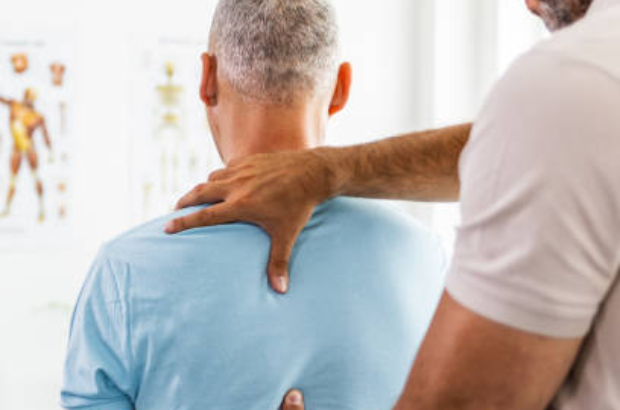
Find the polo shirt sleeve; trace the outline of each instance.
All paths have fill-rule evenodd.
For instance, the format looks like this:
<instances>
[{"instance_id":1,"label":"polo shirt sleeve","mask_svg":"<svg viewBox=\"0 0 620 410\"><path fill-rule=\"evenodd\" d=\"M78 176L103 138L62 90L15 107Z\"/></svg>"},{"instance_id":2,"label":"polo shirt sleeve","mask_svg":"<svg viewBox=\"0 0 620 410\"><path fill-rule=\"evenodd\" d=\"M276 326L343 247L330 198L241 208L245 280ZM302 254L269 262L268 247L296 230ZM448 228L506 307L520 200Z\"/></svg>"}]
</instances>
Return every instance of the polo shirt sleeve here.
<instances>
[{"instance_id":1,"label":"polo shirt sleeve","mask_svg":"<svg viewBox=\"0 0 620 410\"><path fill-rule=\"evenodd\" d=\"M135 384L132 380L130 336L127 304L118 277L126 267L122 264L109 259L102 250L91 267L76 304L71 322L68 349L64 370L64 381L61 394L61 404L65 409L114 410L134 410L133 399L135 392Z\"/></svg>"},{"instance_id":2,"label":"polo shirt sleeve","mask_svg":"<svg viewBox=\"0 0 620 410\"><path fill-rule=\"evenodd\" d=\"M519 59L491 94L474 128L471 140L463 152L460 165L462 223L458 231L454 258L447 281L447 292L465 307L489 319L527 332L559 338L576 338L586 334L617 274L619 255L620 234L617 153L610 152L609 142L620 137L619 85L607 74L582 62L535 51Z\"/></svg>"}]
</instances>

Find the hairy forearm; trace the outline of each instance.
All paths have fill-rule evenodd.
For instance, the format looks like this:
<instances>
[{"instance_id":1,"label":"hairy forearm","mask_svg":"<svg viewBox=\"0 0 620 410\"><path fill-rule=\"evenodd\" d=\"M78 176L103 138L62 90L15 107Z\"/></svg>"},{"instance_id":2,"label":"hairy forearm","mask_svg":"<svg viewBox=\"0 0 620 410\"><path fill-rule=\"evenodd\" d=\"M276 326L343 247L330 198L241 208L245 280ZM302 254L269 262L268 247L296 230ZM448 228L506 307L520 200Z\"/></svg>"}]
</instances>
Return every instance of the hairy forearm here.
<instances>
[{"instance_id":1,"label":"hairy forearm","mask_svg":"<svg viewBox=\"0 0 620 410\"><path fill-rule=\"evenodd\" d=\"M456 201L459 197L458 161L463 148L469 139L472 124L465 124L436 130L410 134L363 145L341 148L327 148L317 151L329 168L331 194L375 198L402 199L420 201Z\"/></svg>"}]
</instances>

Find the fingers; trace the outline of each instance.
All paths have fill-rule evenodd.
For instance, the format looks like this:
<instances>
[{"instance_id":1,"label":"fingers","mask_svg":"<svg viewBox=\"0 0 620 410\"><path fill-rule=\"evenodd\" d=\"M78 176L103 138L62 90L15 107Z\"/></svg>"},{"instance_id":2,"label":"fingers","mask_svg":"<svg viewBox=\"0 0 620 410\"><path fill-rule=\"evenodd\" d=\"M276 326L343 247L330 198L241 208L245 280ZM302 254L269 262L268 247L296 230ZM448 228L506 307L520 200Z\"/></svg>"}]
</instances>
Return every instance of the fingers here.
<instances>
[{"instance_id":1,"label":"fingers","mask_svg":"<svg viewBox=\"0 0 620 410\"><path fill-rule=\"evenodd\" d=\"M210 174L208 179L211 183L212 182L224 179L229 175L232 173L229 169L221 169L215 171Z\"/></svg>"},{"instance_id":2,"label":"fingers","mask_svg":"<svg viewBox=\"0 0 620 410\"><path fill-rule=\"evenodd\" d=\"M202 204L218 202L222 200L224 195L224 190L222 186L214 181L209 183L199 184L187 194L179 200L176 206L176 210Z\"/></svg>"},{"instance_id":3,"label":"fingers","mask_svg":"<svg viewBox=\"0 0 620 410\"><path fill-rule=\"evenodd\" d=\"M305 408L304 400L303 395L299 390L290 390L287 394L283 401L281 408L283 410L304 410Z\"/></svg>"},{"instance_id":4,"label":"fingers","mask_svg":"<svg viewBox=\"0 0 620 410\"><path fill-rule=\"evenodd\" d=\"M268 269L268 275L269 281L273 289L277 292L283 294L287 292L289 287L289 283L288 266L297 235L288 235L277 234L272 235L270 257Z\"/></svg>"},{"instance_id":5,"label":"fingers","mask_svg":"<svg viewBox=\"0 0 620 410\"><path fill-rule=\"evenodd\" d=\"M165 226L165 232L169 234L175 234L186 230L195 228L222 224L234 222L235 218L230 206L225 203L221 203L191 214L187 216L178 218L171 221Z\"/></svg>"}]
</instances>

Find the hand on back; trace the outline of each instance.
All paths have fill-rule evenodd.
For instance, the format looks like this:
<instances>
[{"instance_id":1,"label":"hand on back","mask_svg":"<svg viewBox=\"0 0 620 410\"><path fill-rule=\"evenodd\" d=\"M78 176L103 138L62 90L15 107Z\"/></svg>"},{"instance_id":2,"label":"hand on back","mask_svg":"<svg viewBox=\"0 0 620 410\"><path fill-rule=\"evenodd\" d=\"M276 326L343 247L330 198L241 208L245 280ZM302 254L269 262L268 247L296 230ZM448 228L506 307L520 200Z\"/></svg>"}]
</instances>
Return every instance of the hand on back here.
<instances>
[{"instance_id":1,"label":"hand on back","mask_svg":"<svg viewBox=\"0 0 620 410\"><path fill-rule=\"evenodd\" d=\"M286 152L271 154L263 154L231 161L227 168L211 173L208 182L197 186L179 201L177 208L183 208L208 203L216 204L197 212L171 221L166 228L166 233L175 234L189 229L241 221L252 223L264 229L271 238L271 248L268 272L270 284L277 292L285 293L289 288L288 266L293 247L298 236L311 217L315 207L330 197L330 179L327 167L316 150L298 152Z\"/></svg>"}]
</instances>

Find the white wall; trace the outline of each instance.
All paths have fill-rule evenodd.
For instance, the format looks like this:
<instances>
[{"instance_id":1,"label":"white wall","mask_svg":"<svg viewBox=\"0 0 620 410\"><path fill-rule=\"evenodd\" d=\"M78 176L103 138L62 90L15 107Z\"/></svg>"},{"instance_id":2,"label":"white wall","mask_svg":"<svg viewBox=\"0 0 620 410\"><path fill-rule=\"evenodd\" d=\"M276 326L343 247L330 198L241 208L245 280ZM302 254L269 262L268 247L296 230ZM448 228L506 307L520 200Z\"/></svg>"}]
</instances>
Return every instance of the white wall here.
<instances>
[{"instance_id":1,"label":"white wall","mask_svg":"<svg viewBox=\"0 0 620 410\"><path fill-rule=\"evenodd\" d=\"M531 15L522 1L508 0L435 0L435 87L434 122L436 126L474 120L494 83L503 75L515 58L527 50L544 36L546 32L541 21ZM451 203L434 206L432 227L442 235L447 248L451 251L455 238L455 228L460 222L459 206Z\"/></svg>"}]
</instances>

